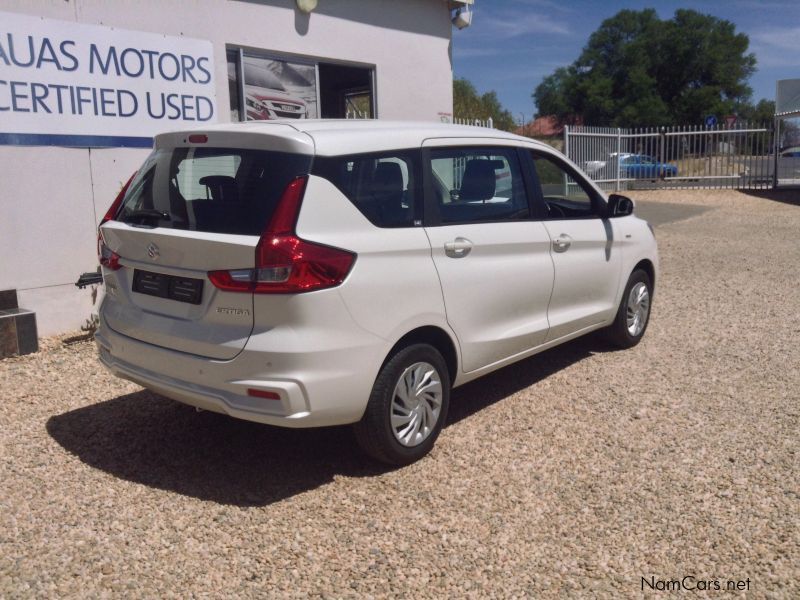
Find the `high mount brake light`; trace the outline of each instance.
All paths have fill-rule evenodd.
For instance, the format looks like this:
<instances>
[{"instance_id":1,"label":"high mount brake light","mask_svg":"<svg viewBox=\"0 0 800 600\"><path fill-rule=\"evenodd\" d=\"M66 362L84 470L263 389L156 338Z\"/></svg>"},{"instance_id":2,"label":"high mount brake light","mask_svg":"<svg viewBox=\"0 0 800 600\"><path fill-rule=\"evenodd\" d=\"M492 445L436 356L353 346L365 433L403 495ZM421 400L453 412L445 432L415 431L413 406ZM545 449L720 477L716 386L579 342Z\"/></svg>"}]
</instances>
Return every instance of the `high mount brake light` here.
<instances>
[{"instance_id":1,"label":"high mount brake light","mask_svg":"<svg viewBox=\"0 0 800 600\"><path fill-rule=\"evenodd\" d=\"M299 293L334 287L342 283L352 267L356 257L352 252L307 241L299 238L294 231L308 179L308 176L300 176L291 181L285 189L270 221L257 244L255 254L255 268L213 271L207 274L213 286L225 291L257 293Z\"/></svg>"},{"instance_id":2,"label":"high mount brake light","mask_svg":"<svg viewBox=\"0 0 800 600\"><path fill-rule=\"evenodd\" d=\"M111 270L118 270L123 266L119 264L120 256L107 247L103 238L102 231L98 227L98 240L97 244L98 258L101 265ZM101 221L100 226L109 221L114 220L127 191L137 173L135 171L119 192Z\"/></svg>"}]
</instances>

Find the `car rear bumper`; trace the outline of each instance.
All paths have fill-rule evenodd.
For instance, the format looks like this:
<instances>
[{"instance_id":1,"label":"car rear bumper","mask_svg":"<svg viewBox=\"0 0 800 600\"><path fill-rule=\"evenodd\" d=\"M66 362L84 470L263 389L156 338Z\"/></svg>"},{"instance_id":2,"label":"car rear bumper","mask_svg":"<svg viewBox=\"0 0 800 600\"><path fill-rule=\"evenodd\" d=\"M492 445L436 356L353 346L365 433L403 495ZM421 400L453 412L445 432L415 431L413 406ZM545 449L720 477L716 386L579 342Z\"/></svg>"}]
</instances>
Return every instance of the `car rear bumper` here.
<instances>
[{"instance_id":1,"label":"car rear bumper","mask_svg":"<svg viewBox=\"0 0 800 600\"><path fill-rule=\"evenodd\" d=\"M114 331L105 325L101 316L101 324L96 336L100 360L113 374L136 383L159 394L188 405L242 419L271 425L296 428L338 425L356 422L363 415L380 363L374 360L389 351L377 337L371 344L316 352L284 353L244 350L236 358L229 360L216 360L167 349L133 339ZM248 394L248 390L256 390L278 398L265 398Z\"/></svg>"}]
</instances>

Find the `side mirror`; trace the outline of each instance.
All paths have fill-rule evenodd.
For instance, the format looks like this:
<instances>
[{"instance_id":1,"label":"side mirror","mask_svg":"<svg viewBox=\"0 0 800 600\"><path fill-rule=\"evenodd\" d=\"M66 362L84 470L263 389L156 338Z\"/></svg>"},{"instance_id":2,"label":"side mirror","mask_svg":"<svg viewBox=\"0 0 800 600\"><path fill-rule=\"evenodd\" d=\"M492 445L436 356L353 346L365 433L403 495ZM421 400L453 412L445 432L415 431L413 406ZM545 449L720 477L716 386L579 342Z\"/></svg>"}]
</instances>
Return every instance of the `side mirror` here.
<instances>
[{"instance_id":1,"label":"side mirror","mask_svg":"<svg viewBox=\"0 0 800 600\"><path fill-rule=\"evenodd\" d=\"M609 196L607 214L608 218L627 216L633 214L635 205L634 201L630 198L617 194L613 194Z\"/></svg>"}]
</instances>

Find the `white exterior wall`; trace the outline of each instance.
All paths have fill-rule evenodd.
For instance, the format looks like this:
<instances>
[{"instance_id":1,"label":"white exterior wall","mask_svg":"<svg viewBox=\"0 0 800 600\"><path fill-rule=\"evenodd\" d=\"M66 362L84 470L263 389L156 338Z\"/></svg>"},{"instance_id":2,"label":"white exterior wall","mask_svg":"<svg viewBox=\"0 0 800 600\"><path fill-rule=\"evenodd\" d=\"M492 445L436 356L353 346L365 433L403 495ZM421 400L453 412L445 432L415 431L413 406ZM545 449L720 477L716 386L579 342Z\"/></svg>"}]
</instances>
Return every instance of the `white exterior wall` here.
<instances>
[{"instance_id":1,"label":"white exterior wall","mask_svg":"<svg viewBox=\"0 0 800 600\"><path fill-rule=\"evenodd\" d=\"M439 113L452 113L452 70L449 51L451 25L445 0L323 0L309 17L295 10L295 0L115 0L0 0L0 10L76 22L209 40L213 43L218 121L230 120L225 44L280 54L293 54L335 62L340 61L374 65L378 118L439 121ZM20 306L35 311L40 336L75 330L90 316L92 305L89 290L79 291L73 285L80 273L96 269L96 227L119 189L150 151L139 149L109 148L88 150L40 146L0 146L0 290L17 289Z\"/></svg>"}]
</instances>

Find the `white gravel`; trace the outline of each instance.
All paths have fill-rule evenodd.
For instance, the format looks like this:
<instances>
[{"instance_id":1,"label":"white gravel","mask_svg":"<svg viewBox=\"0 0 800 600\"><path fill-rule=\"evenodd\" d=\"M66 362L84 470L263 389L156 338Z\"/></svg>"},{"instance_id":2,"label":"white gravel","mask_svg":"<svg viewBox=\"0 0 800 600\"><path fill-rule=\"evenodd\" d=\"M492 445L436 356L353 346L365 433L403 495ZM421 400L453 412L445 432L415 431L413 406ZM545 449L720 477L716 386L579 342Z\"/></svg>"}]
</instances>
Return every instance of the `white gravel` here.
<instances>
[{"instance_id":1,"label":"white gravel","mask_svg":"<svg viewBox=\"0 0 800 600\"><path fill-rule=\"evenodd\" d=\"M709 206L708 212L657 228L662 264L650 327L643 343L631 351L609 352L594 339L580 340L513 366L455 391L449 424L429 458L401 470L386 470L362 459L347 428L299 432L274 429L185 408L106 374L89 342L67 346L50 339L38 354L0 362L0 597L242 597L520 597L591 596L613 598L654 594L641 579L749 580L749 597L800 598L800 402L800 194L781 194L782 203L731 191L631 192L638 201L684 202Z\"/></svg>"}]
</instances>

